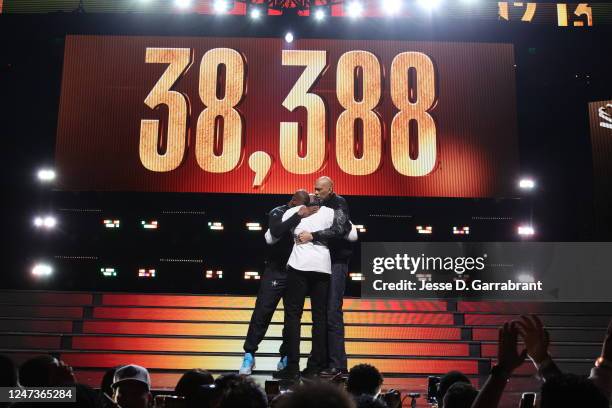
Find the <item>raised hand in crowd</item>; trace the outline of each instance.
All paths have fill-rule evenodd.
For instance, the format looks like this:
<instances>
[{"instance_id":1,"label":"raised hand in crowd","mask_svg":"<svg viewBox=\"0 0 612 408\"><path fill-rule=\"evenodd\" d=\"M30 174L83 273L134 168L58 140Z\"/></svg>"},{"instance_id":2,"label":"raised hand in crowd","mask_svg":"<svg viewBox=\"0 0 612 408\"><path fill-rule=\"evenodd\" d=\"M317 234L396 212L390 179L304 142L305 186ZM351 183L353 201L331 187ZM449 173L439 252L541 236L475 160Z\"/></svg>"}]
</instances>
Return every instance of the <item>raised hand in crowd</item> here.
<instances>
[{"instance_id":1,"label":"raised hand in crowd","mask_svg":"<svg viewBox=\"0 0 612 408\"><path fill-rule=\"evenodd\" d=\"M491 373L479 393L471 408L496 408L500 400L506 385L511 375L524 361L527 356L527 348L518 353L517 349L519 332L517 322L507 322L499 329L498 346L498 364L492 368Z\"/></svg>"}]
</instances>

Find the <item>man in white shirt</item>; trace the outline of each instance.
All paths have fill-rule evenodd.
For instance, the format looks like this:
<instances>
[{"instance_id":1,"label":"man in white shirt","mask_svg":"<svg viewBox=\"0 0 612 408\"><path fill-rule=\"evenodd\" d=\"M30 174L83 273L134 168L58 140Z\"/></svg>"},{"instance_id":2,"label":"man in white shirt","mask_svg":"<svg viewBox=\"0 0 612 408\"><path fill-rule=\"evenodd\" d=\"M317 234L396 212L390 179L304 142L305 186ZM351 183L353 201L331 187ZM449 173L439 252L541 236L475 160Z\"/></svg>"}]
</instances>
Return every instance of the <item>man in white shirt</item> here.
<instances>
[{"instance_id":1,"label":"man in white shirt","mask_svg":"<svg viewBox=\"0 0 612 408\"><path fill-rule=\"evenodd\" d=\"M305 298L308 294L311 299L311 305L313 325L312 332L312 350L308 365L302 375L308 377L316 375L327 364L327 312L328 294L331 271L331 258L329 248L317 241L311 241L306 243L294 244L292 251L287 264L287 285L284 308L284 320L288 362L287 366L283 369L274 373L274 378L294 380L299 379L300 327ZM332 226L334 219L334 210L328 207L320 207L319 211L306 218L301 219L300 223L294 228L293 235L297 238L302 231L314 232L328 229ZM295 207L286 211L283 217L283 221L291 216L301 208Z\"/></svg>"}]
</instances>

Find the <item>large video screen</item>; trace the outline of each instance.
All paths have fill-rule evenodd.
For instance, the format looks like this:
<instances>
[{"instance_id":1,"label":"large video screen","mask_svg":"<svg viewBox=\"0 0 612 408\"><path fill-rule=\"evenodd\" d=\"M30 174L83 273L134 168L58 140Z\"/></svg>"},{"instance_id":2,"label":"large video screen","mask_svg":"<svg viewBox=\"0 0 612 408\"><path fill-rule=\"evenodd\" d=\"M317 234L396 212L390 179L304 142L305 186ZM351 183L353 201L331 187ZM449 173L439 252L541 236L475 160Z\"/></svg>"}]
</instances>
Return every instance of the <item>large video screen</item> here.
<instances>
[{"instance_id":1,"label":"large video screen","mask_svg":"<svg viewBox=\"0 0 612 408\"><path fill-rule=\"evenodd\" d=\"M299 186L310 186L316 177L327 174L340 184L344 195L446 197L498 197L513 191L518 162L514 51L513 44L314 39L250 38L66 36L56 156L60 187L67 190L137 191L278 194L291 193Z\"/></svg>"}]
</instances>

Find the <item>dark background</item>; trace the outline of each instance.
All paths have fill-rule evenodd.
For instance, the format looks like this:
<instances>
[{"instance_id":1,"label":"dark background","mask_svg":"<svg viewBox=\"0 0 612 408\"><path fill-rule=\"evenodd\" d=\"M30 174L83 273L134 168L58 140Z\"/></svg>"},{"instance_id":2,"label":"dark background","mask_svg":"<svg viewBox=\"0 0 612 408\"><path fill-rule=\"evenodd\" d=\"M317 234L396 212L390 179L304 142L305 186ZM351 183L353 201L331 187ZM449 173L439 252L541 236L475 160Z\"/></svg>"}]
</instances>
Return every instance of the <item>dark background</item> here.
<instances>
[{"instance_id":1,"label":"dark background","mask_svg":"<svg viewBox=\"0 0 612 408\"><path fill-rule=\"evenodd\" d=\"M360 238L369 241L454 240L452 225L470 225L473 234L459 238L475 241L517 241L516 228L520 222L533 218L537 241L583 241L610 240L610 225L597 224L593 212L593 184L606 181L593 181L587 103L612 97L610 26L570 29L545 25L476 23L440 20L391 24L385 20L365 19L358 22L335 18L320 25L307 18L268 17L263 24L251 24L245 16L226 16L222 19L203 15L83 14L57 13L45 15L0 15L0 87L2 94L2 138L8 145L3 154L3 235L4 260L0 287L154 291L254 293L258 284L241 279L244 270L263 270L264 244L260 233L246 231L245 221L266 222L266 212L289 199L285 196L261 196L208 194L61 192L37 183L36 170L46 164L53 167L65 34L193 36L283 36L290 28L298 38L404 39L408 40L509 42L515 44L519 151L521 173L535 177L539 186L535 193L495 199L395 198L348 197L352 220L368 229ZM31 225L34 215L50 212L56 214L60 224L53 232L38 231ZM54 264L54 275L47 280L34 280L29 272L34 262L42 259ZM137 280L138 267L155 267L158 277L154 280ZM207 269L223 269L224 280L204 281L203 272ZM155 232L140 229L140 220L157 219L161 228ZM101 221L106 218L121 219L121 230L106 230ZM114 279L102 279L100 267L115 267L120 275ZM415 225L433 225L434 233L430 236L416 234ZM220 232L208 230L208 221L223 221L226 230ZM202 259L202 263L159 261L165 259ZM350 271L359 271L358 252L353 258ZM349 288L349 294L359 293L356 281Z\"/></svg>"}]
</instances>

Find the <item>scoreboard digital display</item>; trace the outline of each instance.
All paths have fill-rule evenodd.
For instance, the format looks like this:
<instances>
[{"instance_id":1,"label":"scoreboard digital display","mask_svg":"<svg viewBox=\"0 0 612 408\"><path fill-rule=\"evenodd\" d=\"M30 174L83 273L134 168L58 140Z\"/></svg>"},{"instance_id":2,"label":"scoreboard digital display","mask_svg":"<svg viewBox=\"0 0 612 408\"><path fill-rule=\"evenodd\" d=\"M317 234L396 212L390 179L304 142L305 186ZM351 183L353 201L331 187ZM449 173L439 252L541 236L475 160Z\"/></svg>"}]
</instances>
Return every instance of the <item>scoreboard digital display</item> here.
<instances>
[{"instance_id":1,"label":"scoreboard digital display","mask_svg":"<svg viewBox=\"0 0 612 408\"><path fill-rule=\"evenodd\" d=\"M292 44L277 38L67 36L66 40L56 153L56 164L62 189L79 190L284 194L312 184L316 176L332 176L344 195L446 197L495 197L507 194L513 190L518 163L514 52L512 44L390 41L374 40L297 39Z\"/></svg>"}]
</instances>

